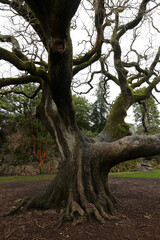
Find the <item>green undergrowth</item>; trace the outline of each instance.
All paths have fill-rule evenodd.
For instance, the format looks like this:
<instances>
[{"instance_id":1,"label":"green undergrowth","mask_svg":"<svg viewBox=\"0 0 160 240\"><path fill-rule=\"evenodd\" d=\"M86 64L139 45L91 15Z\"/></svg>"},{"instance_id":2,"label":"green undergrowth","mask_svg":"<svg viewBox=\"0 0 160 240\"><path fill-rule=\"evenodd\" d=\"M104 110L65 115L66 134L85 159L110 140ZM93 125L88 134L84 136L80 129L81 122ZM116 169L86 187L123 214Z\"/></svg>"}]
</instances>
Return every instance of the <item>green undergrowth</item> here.
<instances>
[{"instance_id":1,"label":"green undergrowth","mask_svg":"<svg viewBox=\"0 0 160 240\"><path fill-rule=\"evenodd\" d=\"M14 176L0 177L0 183L11 182L27 181L42 180L48 180L53 179L55 175L40 175L36 176Z\"/></svg>"},{"instance_id":2,"label":"green undergrowth","mask_svg":"<svg viewBox=\"0 0 160 240\"><path fill-rule=\"evenodd\" d=\"M143 172L144 171L128 172L110 173L109 175L113 177L120 177L135 178L160 178L160 169L152 169L154 170Z\"/></svg>"}]
</instances>

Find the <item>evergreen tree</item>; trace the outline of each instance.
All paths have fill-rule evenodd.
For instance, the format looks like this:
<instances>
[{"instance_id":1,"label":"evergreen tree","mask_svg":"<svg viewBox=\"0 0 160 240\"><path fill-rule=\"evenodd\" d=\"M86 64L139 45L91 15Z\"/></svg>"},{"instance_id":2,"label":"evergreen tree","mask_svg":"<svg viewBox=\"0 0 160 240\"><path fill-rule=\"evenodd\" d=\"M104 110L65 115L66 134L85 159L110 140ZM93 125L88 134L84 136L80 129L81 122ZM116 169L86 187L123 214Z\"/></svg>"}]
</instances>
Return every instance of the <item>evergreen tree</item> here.
<instances>
[{"instance_id":1,"label":"evergreen tree","mask_svg":"<svg viewBox=\"0 0 160 240\"><path fill-rule=\"evenodd\" d=\"M96 91L96 97L95 101L92 105L92 109L91 116L92 125L91 130L92 128L92 132L97 132L99 133L104 128L107 118L109 112L110 106L107 102L106 99L110 98L109 97L109 85L105 82L105 78L101 77L100 80L98 87Z\"/></svg>"}]
</instances>

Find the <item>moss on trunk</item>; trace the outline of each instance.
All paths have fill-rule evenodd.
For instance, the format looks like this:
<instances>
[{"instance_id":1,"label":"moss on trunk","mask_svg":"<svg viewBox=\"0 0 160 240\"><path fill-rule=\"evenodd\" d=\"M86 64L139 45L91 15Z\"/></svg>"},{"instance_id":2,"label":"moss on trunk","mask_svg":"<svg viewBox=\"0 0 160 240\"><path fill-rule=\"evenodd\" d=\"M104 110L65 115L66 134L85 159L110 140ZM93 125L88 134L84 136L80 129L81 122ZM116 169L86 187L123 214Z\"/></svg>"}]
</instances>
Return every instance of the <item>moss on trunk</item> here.
<instances>
[{"instance_id":1,"label":"moss on trunk","mask_svg":"<svg viewBox=\"0 0 160 240\"><path fill-rule=\"evenodd\" d=\"M131 106L132 102L132 95L130 91L126 94L120 94L120 95L113 104L105 127L98 137L99 140L102 141L104 140L105 141L111 142L121 138L125 136L130 135L131 133L129 129L129 125L125 122L125 118L127 115L127 113L126 113L129 107Z\"/></svg>"}]
</instances>

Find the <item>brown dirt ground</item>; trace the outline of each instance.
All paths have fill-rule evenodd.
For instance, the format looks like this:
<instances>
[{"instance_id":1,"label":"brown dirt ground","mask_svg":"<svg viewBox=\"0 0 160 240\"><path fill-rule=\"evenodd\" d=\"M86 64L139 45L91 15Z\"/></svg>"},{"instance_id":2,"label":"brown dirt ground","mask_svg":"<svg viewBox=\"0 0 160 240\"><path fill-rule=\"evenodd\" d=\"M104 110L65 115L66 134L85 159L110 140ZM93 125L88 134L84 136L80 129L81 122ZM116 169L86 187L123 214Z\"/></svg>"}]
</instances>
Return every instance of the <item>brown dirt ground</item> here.
<instances>
[{"instance_id":1,"label":"brown dirt ground","mask_svg":"<svg viewBox=\"0 0 160 240\"><path fill-rule=\"evenodd\" d=\"M0 217L0 240L63 240L67 239L74 240L160 240L160 180L156 179L138 179L116 178L110 178L111 189L120 200L121 202L115 205L115 206L119 220L107 221L103 225L93 220L88 221L80 225L75 226L70 222L64 223L61 228L54 227L53 225L58 216L57 211L53 210L52 211L30 210L26 212L20 212L10 216L4 217ZM28 196L32 196L50 182L49 181L40 181L8 183L0 184L0 213L8 210L14 204L16 200Z\"/></svg>"}]
</instances>

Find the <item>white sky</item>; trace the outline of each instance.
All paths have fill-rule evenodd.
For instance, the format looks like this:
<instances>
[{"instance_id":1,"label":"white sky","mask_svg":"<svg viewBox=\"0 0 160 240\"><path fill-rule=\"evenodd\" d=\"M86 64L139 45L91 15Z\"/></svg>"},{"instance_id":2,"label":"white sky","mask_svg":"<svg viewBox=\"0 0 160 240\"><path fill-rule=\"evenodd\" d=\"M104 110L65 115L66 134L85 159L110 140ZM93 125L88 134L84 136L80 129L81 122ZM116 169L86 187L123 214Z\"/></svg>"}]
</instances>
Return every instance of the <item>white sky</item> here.
<instances>
[{"instance_id":1,"label":"white sky","mask_svg":"<svg viewBox=\"0 0 160 240\"><path fill-rule=\"evenodd\" d=\"M85 30L84 32L83 26L81 20L83 20L84 24L87 25L87 30L89 30L89 27L93 25L92 20L87 17L87 12L83 10L83 11L80 16L81 18L82 19L78 18L76 22L76 23L79 28L71 31L71 36L73 41L73 45L74 55L79 54L84 47L84 46L78 44L84 40L88 40L88 35ZM139 36L136 41L134 45L134 48L141 51L148 43L149 40L152 41L153 46L156 46L158 49L158 45L160 42L160 33L159 35L154 32L150 23L148 21L145 26L140 30L137 32ZM7 27L10 25L8 18L5 17L7 13L2 12L4 11L0 11L0 20L1 18L0 24L1 34L6 34L10 33L10 28ZM128 30L128 33L123 37L122 38L121 45L123 49L123 52L127 52L128 48L128 44L131 40L132 36L132 32ZM113 101L118 95L120 91L119 92L119 87L113 83L111 84L110 85L110 101ZM77 79L85 81L87 74L88 69L84 69L86 70L80 72L80 74L76 75ZM86 96L88 100L94 101L94 90L91 90L90 94ZM160 15L157 11L154 23L155 25L160 22ZM130 110L129 109L128 114L127 121L132 121L132 111ZM7 66L4 77L8 75L10 71L10 67L8 64ZM93 70L97 70L99 69L99 65L100 64L96 63L91 67L95 69ZM122 19L122 21L125 21L128 17L129 11ZM18 21L20 20L15 20L15 24L14 28L18 28ZM89 42L85 45L85 49L91 48ZM150 59L148 59L148 61L155 56L155 54L153 55L151 51L150 54ZM97 78L95 78L94 82L93 80L93 85L97 85ZM103 52L104 50L106 54L107 53L109 49L106 48L108 47L104 47ZM111 29L108 28L108 31L105 33L109 36ZM0 61L0 67L3 66L4 62ZM4 43L0 43L0 46L4 47ZM12 69L12 73L15 74L15 69ZM109 61L113 63L113 59L110 58ZM134 59L133 53L130 57ZM21 40L21 43L25 44L26 43ZM111 72L115 70L111 67ZM82 88L86 90L86 86ZM158 97L160 101L160 97L158 96ZM133 2L136 0L132 1Z\"/></svg>"},{"instance_id":2,"label":"white sky","mask_svg":"<svg viewBox=\"0 0 160 240\"><path fill-rule=\"evenodd\" d=\"M160 45L160 34L154 29L153 28L151 23L148 18L147 20L146 18L146 22L143 27L140 28L135 32L138 36L136 40L133 45L133 48L137 50L139 52L143 54L149 44L152 44L152 48L147 50L148 57L147 61L144 61L143 66L144 68L149 66L151 61L152 60L153 60ZM78 18L77 25L80 27L70 32L73 42L73 47L74 53L75 55L81 52L81 49L83 49L81 45L77 44L77 42L80 43L88 39L88 35L87 32L83 29L83 25ZM121 38L121 42L122 52L124 56L129 50L131 41L133 37L134 31L130 30ZM120 91L118 86L110 81L109 80L110 90L110 101L113 101L118 96ZM83 22L87 25L87 29L89 32L89 27L93 25L92 20L87 17L87 13L83 10L82 9L83 15L83 19L82 17ZM122 23L130 20L131 13L133 16L133 10L131 9L129 13L129 11L124 14L121 19ZM154 19L153 24L158 28L160 20L160 15L158 10L154 14ZM128 116L126 117L126 121L129 122L133 122L133 116L132 107L127 112ZM136 61L137 59L137 55L132 52L129 56L129 61ZM111 35L112 29L111 30L110 26L105 34L107 37ZM94 99L93 94L93 90L91 90L89 96L92 102ZM81 72L79 73L81 74L80 79L85 81L85 79L86 75ZM94 68L95 71L100 69L99 68L98 64L94 64L92 68ZM103 50L107 54L109 50L106 45ZM110 72L113 74L115 71L114 67L110 67ZM160 101L160 95L156 94L157 99ZM109 63L113 62L113 57L109 59ZM94 82L93 80L93 85L96 84L96 78ZM150 6L154 7L154 3L153 4L152 2ZM137 2L136 0L133 0L132 3ZM78 75L75 77L77 78L80 76ZM115 3L119 1L115 0ZM87 73L87 70L83 71ZM82 88L86 90L86 87ZM85 45L88 46L88 43ZM89 48L90 50L90 45ZM159 66L160 68L160 63ZM88 95L87 98L88 100Z\"/></svg>"}]
</instances>

